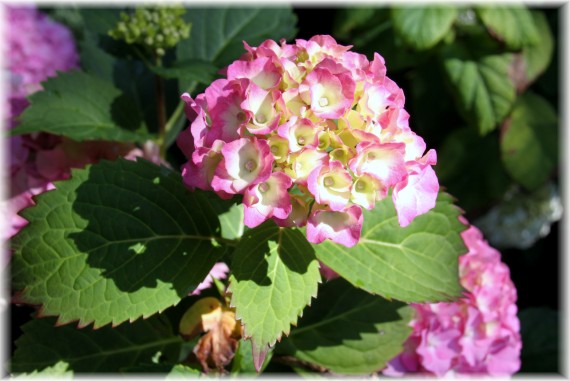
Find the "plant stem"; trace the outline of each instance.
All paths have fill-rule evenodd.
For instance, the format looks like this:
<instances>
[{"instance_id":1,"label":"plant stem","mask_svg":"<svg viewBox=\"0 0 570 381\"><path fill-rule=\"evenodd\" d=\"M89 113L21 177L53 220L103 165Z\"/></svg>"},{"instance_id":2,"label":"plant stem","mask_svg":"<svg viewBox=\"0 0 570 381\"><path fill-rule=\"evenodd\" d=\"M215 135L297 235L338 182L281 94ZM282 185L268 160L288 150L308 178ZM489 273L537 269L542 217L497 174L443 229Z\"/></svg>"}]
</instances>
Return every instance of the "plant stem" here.
<instances>
[{"instance_id":1,"label":"plant stem","mask_svg":"<svg viewBox=\"0 0 570 381\"><path fill-rule=\"evenodd\" d=\"M160 158L165 160L166 154L165 140L166 130L166 116L165 103L164 86L163 79L157 74L155 74L156 97L157 105L158 127L158 144L160 148ZM157 67L160 67L162 63L160 57L156 57L156 63Z\"/></svg>"},{"instance_id":2,"label":"plant stem","mask_svg":"<svg viewBox=\"0 0 570 381\"><path fill-rule=\"evenodd\" d=\"M177 129L176 134L181 127L177 125L183 123L182 117L185 119L185 115L183 114L185 103L186 102L180 101L177 106L175 110L171 115L166 123L165 130L166 134L166 138L165 144L169 144L172 142L172 138L170 135L173 128ZM197 86L197 82L192 82L185 92L192 93Z\"/></svg>"}]
</instances>

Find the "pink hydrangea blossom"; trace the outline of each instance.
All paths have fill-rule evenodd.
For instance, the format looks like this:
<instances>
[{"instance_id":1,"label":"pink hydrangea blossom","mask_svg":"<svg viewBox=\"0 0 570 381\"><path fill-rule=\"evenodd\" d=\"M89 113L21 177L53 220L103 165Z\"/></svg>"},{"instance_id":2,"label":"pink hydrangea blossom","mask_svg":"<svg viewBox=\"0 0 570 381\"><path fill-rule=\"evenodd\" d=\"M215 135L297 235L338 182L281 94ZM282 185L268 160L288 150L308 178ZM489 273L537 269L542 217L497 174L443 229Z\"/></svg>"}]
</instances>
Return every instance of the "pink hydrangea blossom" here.
<instances>
[{"instance_id":1,"label":"pink hydrangea blossom","mask_svg":"<svg viewBox=\"0 0 570 381\"><path fill-rule=\"evenodd\" d=\"M8 112L8 117L14 117L20 114L27 105L25 97L41 89L41 82L50 77L55 76L57 71L66 71L78 67L78 55L76 51L74 41L70 32L66 27L51 20L32 6L5 6L6 52L7 66L10 85L8 89L10 105Z\"/></svg>"},{"instance_id":2,"label":"pink hydrangea blossom","mask_svg":"<svg viewBox=\"0 0 570 381\"><path fill-rule=\"evenodd\" d=\"M459 266L461 285L468 291L462 299L453 303L413 304L416 314L411 323L413 331L404 346L404 351L391 361L383 372L385 375L398 376L410 373L418 373L434 375L440 377L453 374L484 374L494 376L506 376L515 373L520 368L521 336L516 304L517 294L507 266L501 260L501 255L484 240L481 232L476 227L472 226L461 234L469 252L459 258Z\"/></svg>"},{"instance_id":3,"label":"pink hydrangea blossom","mask_svg":"<svg viewBox=\"0 0 570 381\"><path fill-rule=\"evenodd\" d=\"M377 53L371 63L364 55L350 51L350 46L339 45L331 36L320 35L307 40L298 39L292 44L267 40L256 48L244 43L246 53L223 71L227 77L215 81L194 99L187 93L182 95L190 123L189 132L183 132L176 142L189 160L183 167L183 177L190 188L213 190L225 198L235 194L244 194L245 224L251 227L271 218L280 226L307 226L307 237L310 242L317 243L327 239L349 247L359 242L363 221L362 208L371 209L391 191L400 224L405 227L417 216L433 208L439 187L438 181L432 168L436 163L435 151L431 150L425 155L426 143L409 128L409 115L404 109L405 98L402 90L387 76L384 59ZM279 196L275 193L261 195L260 190L277 179L290 179L280 182Z\"/></svg>"}]
</instances>

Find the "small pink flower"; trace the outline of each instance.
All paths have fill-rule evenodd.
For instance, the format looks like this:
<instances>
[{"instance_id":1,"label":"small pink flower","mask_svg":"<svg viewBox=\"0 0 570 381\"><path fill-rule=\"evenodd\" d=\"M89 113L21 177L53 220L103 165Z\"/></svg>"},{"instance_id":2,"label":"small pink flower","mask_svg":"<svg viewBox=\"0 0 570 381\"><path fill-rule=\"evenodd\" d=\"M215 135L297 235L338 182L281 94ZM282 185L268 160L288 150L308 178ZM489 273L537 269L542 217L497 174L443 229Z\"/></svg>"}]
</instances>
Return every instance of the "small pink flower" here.
<instances>
[{"instance_id":1,"label":"small pink flower","mask_svg":"<svg viewBox=\"0 0 570 381\"><path fill-rule=\"evenodd\" d=\"M336 211L343 210L347 205L351 195L352 177L345 168L339 161L331 161L326 165L322 165L314 169L309 176L307 182L309 191L315 196L316 202L322 205L328 205L331 210Z\"/></svg>"},{"instance_id":2,"label":"small pink flower","mask_svg":"<svg viewBox=\"0 0 570 381\"><path fill-rule=\"evenodd\" d=\"M257 184L267 180L270 176L274 159L270 152L270 148L266 141L254 138L242 138L225 144L221 151L223 157L222 160L216 168L212 181L212 188L216 191L223 191L229 194L235 194L242 193L248 186Z\"/></svg>"},{"instance_id":3,"label":"small pink flower","mask_svg":"<svg viewBox=\"0 0 570 381\"><path fill-rule=\"evenodd\" d=\"M354 100L355 83L351 76L347 72L334 75L328 69L316 68L308 74L305 80L305 86L308 91L308 97L312 111L318 117L330 119L339 119L345 112L351 108Z\"/></svg>"},{"instance_id":4,"label":"small pink flower","mask_svg":"<svg viewBox=\"0 0 570 381\"><path fill-rule=\"evenodd\" d=\"M276 129L279 123L281 114L276 111L275 104L279 97L278 92L271 92L263 89L254 84L250 84L247 90L245 99L241 105L242 109L247 113L247 118L250 122L245 125L245 126L250 133L257 135L266 135Z\"/></svg>"},{"instance_id":5,"label":"small pink flower","mask_svg":"<svg viewBox=\"0 0 570 381\"><path fill-rule=\"evenodd\" d=\"M392 187L407 177L407 172L404 160L405 145L400 143L389 143L383 144L363 142L357 146L357 156L350 161L350 169L358 175L367 174L371 175L380 180L385 187Z\"/></svg>"},{"instance_id":6,"label":"small pink flower","mask_svg":"<svg viewBox=\"0 0 570 381\"><path fill-rule=\"evenodd\" d=\"M353 203L370 210L374 209L376 201L379 201L386 197L388 190L376 177L366 173L356 178L352 186L351 191L350 199Z\"/></svg>"},{"instance_id":7,"label":"small pink flower","mask_svg":"<svg viewBox=\"0 0 570 381\"><path fill-rule=\"evenodd\" d=\"M359 206L353 205L342 211L333 211L329 209L318 208L314 208L309 218L307 225L307 238L309 242L317 244L322 242L327 239L345 246L350 247L354 246L359 241L361 233L363 220L362 211Z\"/></svg>"},{"instance_id":8,"label":"small pink flower","mask_svg":"<svg viewBox=\"0 0 570 381\"><path fill-rule=\"evenodd\" d=\"M265 90L270 90L278 86L281 80L281 75L270 57L260 57L250 61L244 61L238 60L229 65L227 69L227 77L229 80L242 78L246 78L250 80L259 87Z\"/></svg>"},{"instance_id":9,"label":"small pink flower","mask_svg":"<svg viewBox=\"0 0 570 381\"><path fill-rule=\"evenodd\" d=\"M424 213L435 207L437 195L439 190L439 185L437 177L431 166L437 162L435 151L430 150L426 155L422 162L415 162L410 164L411 169L408 173L408 177L395 185L392 197L398 215L398 219L400 226L404 227L410 224L415 217Z\"/></svg>"},{"instance_id":10,"label":"small pink flower","mask_svg":"<svg viewBox=\"0 0 570 381\"><path fill-rule=\"evenodd\" d=\"M206 90L206 98L208 105L209 114L211 119L211 127L208 135L209 139L205 140L205 145L209 146L213 140L219 139L226 142L230 142L240 137L240 131L248 121L248 116L241 107L241 104L245 98L245 91L249 81L239 79L230 81L223 79L218 79L211 84Z\"/></svg>"},{"instance_id":11,"label":"small pink flower","mask_svg":"<svg viewBox=\"0 0 570 381\"><path fill-rule=\"evenodd\" d=\"M307 147L296 153L292 159L293 178L297 184L306 185L308 176L316 166L328 164L329 159L329 155L325 152L320 151L314 148Z\"/></svg>"},{"instance_id":12,"label":"small pink flower","mask_svg":"<svg viewBox=\"0 0 570 381\"><path fill-rule=\"evenodd\" d=\"M283 227L304 227L307 223L310 206L298 195L290 195L290 200L292 208L291 211L286 218L278 218L275 216L272 218L278 226Z\"/></svg>"},{"instance_id":13,"label":"small pink flower","mask_svg":"<svg viewBox=\"0 0 570 381\"><path fill-rule=\"evenodd\" d=\"M287 175L281 172L275 172L265 181L251 186L245 191L243 199L244 209L244 224L251 228L259 225L269 218L274 217L280 219L286 219L291 212L292 206L288 190L291 187L292 181Z\"/></svg>"},{"instance_id":14,"label":"small pink flower","mask_svg":"<svg viewBox=\"0 0 570 381\"><path fill-rule=\"evenodd\" d=\"M280 126L278 130L278 135L288 140L289 146L289 152L296 152L306 147L312 148L316 148L318 144L318 133L323 130L323 128L315 125L308 119L304 118L300 119L294 116L288 121L288 122Z\"/></svg>"}]
</instances>

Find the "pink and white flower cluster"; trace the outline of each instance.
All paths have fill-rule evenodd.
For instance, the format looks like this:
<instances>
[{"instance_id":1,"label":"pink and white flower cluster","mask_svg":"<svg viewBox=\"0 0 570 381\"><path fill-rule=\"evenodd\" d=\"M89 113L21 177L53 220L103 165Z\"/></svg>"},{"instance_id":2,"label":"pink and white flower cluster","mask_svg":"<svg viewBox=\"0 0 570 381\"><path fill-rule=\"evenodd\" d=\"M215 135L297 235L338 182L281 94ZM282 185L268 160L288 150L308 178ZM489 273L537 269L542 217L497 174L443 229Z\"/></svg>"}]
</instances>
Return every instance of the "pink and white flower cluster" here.
<instances>
[{"instance_id":1,"label":"pink and white flower cluster","mask_svg":"<svg viewBox=\"0 0 570 381\"><path fill-rule=\"evenodd\" d=\"M425 142L411 130L408 124L409 115L404 109L404 93L387 75L384 59L377 53L371 63L364 55L349 51L350 47L339 45L331 36L321 35L307 40L296 40L295 44L277 43L268 39L256 48L244 43L247 53L226 68L227 78L217 80L193 100L188 93L182 95L191 124L178 138L178 144L189 160L183 167L183 176L187 187L215 191L221 198L230 198L236 194L242 194L245 213L244 222L248 227L254 227L271 218L280 226L307 226L307 239L314 244L327 239L351 247L359 241L363 221L362 208L373 209L376 202L386 197L390 189L401 226L406 226L417 216L433 208L439 187L437 179L432 167L437 162L434 149L425 153Z\"/></svg>"},{"instance_id":2,"label":"pink and white flower cluster","mask_svg":"<svg viewBox=\"0 0 570 381\"><path fill-rule=\"evenodd\" d=\"M520 354L522 345L516 303L517 296L516 289L510 278L509 268L501 261L501 255L484 240L481 232L476 227L472 226L461 234L469 252L459 258L459 265L461 284L468 292L460 301L452 303L418 304L412 305L416 311L416 315L411 324L413 331L404 346L404 351L390 362L383 372L386 375L399 376L409 373L433 374L439 377L455 374L487 374L493 376L504 376L514 374L520 367Z\"/></svg>"}]
</instances>

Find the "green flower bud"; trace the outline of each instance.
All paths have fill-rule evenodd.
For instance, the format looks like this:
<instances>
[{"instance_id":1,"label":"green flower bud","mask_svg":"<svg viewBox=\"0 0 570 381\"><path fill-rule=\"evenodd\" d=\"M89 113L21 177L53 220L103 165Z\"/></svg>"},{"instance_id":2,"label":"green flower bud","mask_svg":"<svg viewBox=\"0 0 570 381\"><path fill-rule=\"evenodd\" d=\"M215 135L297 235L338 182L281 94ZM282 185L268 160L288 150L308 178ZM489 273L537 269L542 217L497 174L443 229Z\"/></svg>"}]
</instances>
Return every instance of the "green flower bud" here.
<instances>
[{"instance_id":1,"label":"green flower bud","mask_svg":"<svg viewBox=\"0 0 570 381\"><path fill-rule=\"evenodd\" d=\"M107 34L115 39L124 41L130 44L135 44L144 46L148 52L158 56L163 56L166 50L173 47L183 39L188 38L190 34L191 24L186 23L182 17L186 11L183 7L171 7L137 8L128 13L122 12L120 16L120 20L114 29L110 30Z\"/></svg>"}]
</instances>

